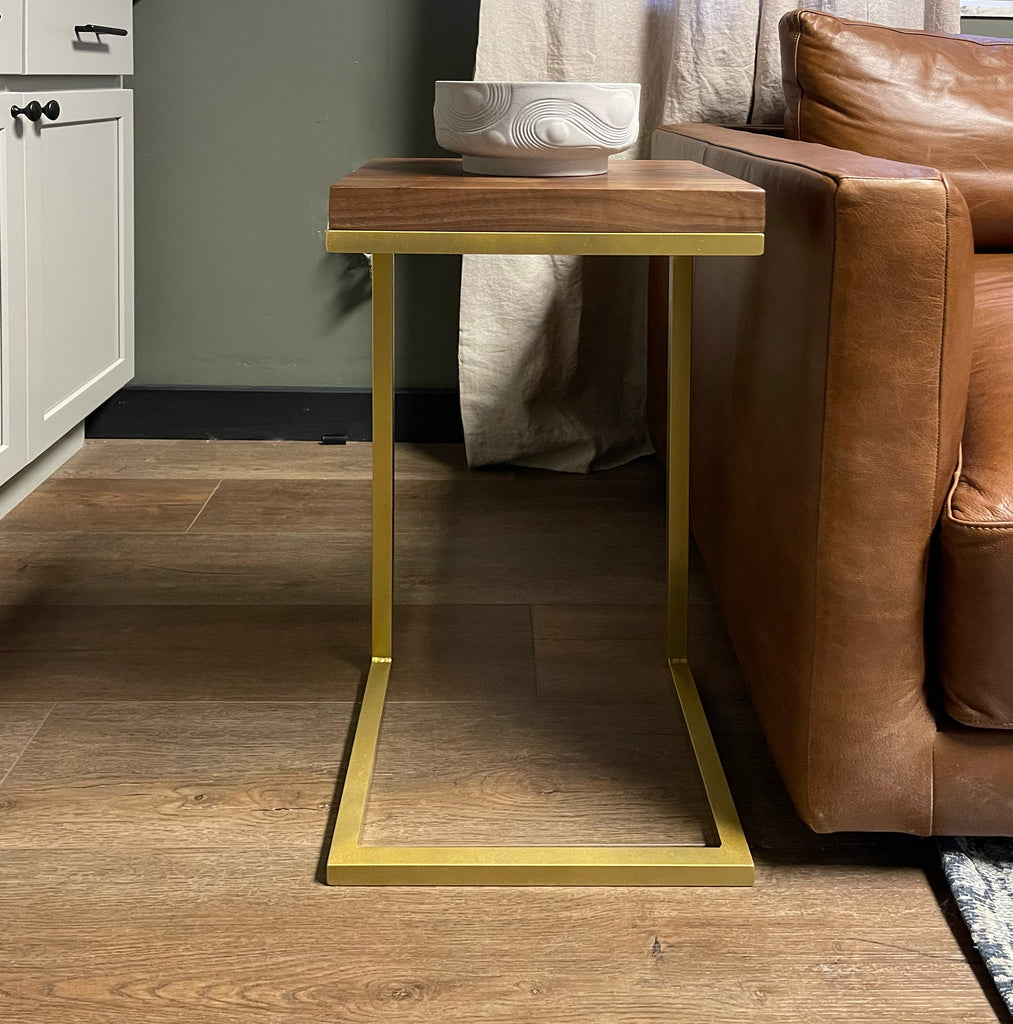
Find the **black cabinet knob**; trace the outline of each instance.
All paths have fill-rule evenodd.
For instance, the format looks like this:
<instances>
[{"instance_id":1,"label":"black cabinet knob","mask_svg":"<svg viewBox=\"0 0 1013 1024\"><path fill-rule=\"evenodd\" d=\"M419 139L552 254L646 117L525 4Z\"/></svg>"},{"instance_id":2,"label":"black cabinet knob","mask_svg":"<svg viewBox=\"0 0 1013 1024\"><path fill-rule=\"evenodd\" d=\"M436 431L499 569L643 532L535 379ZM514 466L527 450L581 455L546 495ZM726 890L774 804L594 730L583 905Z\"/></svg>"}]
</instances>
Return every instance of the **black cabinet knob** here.
<instances>
[{"instance_id":1,"label":"black cabinet knob","mask_svg":"<svg viewBox=\"0 0 1013 1024\"><path fill-rule=\"evenodd\" d=\"M53 98L43 106L38 100L29 101L22 109L15 105L11 107L11 116L16 118L22 115L32 122L37 122L44 116L53 122L59 118L61 111L60 104Z\"/></svg>"},{"instance_id":2,"label":"black cabinet knob","mask_svg":"<svg viewBox=\"0 0 1013 1024\"><path fill-rule=\"evenodd\" d=\"M12 117L16 118L23 115L29 120L33 122L38 122L42 116L43 110L42 106L37 100L33 100L21 108L14 105L10 108Z\"/></svg>"}]
</instances>

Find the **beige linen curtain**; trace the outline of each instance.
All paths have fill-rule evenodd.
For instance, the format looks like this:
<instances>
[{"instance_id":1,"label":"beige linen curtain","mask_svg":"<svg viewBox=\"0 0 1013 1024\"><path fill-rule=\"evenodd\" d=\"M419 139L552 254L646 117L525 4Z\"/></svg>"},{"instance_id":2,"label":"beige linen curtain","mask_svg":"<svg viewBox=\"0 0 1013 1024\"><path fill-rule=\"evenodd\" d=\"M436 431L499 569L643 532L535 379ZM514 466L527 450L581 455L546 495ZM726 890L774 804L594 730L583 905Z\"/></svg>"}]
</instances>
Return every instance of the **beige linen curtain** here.
<instances>
[{"instance_id":1,"label":"beige linen curtain","mask_svg":"<svg viewBox=\"0 0 1013 1024\"><path fill-rule=\"evenodd\" d=\"M459 357L462 414L470 465L500 462L578 472L612 467L651 451L644 415L645 391L646 261L606 257L466 256L463 263ZM788 10L807 7L861 20L949 32L959 32L959 0L830 0L797 4L786 0L482 0L475 80L641 82L641 139L626 157L649 157L650 133L657 124L685 122L779 122L783 117L777 23Z\"/></svg>"}]
</instances>

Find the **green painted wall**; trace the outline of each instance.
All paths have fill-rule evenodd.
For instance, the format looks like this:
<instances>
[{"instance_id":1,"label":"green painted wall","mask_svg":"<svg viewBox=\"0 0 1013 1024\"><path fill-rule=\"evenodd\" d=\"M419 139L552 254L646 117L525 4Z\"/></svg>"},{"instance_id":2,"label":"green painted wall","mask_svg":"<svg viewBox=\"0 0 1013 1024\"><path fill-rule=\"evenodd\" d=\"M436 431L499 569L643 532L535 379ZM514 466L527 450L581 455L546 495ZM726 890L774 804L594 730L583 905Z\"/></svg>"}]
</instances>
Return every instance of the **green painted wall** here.
<instances>
[{"instance_id":1,"label":"green painted wall","mask_svg":"<svg viewBox=\"0 0 1013 1024\"><path fill-rule=\"evenodd\" d=\"M961 22L961 32L965 34L993 37L1013 38L1013 18L1008 19L994 18L963 18Z\"/></svg>"},{"instance_id":2,"label":"green painted wall","mask_svg":"<svg viewBox=\"0 0 1013 1024\"><path fill-rule=\"evenodd\" d=\"M323 252L328 185L374 157L445 155L434 143L431 109L434 80L471 78L477 34L478 0L293 0L272 4L235 0L134 0L135 75L126 82L135 94L137 383L155 385L366 386L369 381L368 280L363 259ZM399 265L399 383L408 386L453 386L456 382L459 258L404 259Z\"/></svg>"}]
</instances>

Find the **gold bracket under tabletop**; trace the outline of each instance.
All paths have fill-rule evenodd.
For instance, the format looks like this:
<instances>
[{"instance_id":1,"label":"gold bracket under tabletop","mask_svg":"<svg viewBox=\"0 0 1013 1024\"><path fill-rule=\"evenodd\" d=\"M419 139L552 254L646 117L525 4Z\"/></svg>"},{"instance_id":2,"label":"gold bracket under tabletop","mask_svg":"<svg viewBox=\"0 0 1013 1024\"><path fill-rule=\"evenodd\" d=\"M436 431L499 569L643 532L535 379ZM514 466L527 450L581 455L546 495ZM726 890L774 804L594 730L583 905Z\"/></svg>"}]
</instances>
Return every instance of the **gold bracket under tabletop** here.
<instances>
[{"instance_id":1,"label":"gold bracket under tabletop","mask_svg":"<svg viewBox=\"0 0 1013 1024\"><path fill-rule=\"evenodd\" d=\"M633 232L629 233L523 232L385 231L345 230L331 229L326 232L326 250L333 253L358 252L412 254L511 254L683 256L728 255L759 255L763 253L764 237L763 233L722 233L718 232L664 233Z\"/></svg>"}]
</instances>

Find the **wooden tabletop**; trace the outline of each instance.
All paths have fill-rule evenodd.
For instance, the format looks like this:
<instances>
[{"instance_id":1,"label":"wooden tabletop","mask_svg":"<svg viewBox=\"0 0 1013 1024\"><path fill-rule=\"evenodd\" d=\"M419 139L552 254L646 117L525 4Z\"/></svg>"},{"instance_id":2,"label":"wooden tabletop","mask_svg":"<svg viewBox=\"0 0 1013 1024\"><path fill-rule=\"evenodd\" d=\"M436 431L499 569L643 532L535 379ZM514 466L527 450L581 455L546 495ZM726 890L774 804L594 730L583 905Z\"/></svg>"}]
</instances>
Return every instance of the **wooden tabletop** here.
<instances>
[{"instance_id":1,"label":"wooden tabletop","mask_svg":"<svg viewBox=\"0 0 1013 1024\"><path fill-rule=\"evenodd\" d=\"M463 174L460 159L386 159L369 162L330 187L329 226L331 230L396 231L517 232L762 233L764 222L764 191L756 186L691 161L611 160L607 175L546 178L492 177Z\"/></svg>"}]
</instances>

